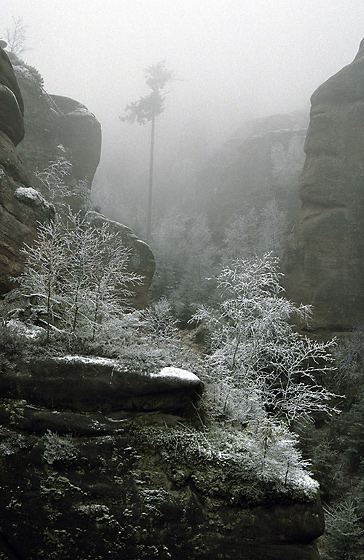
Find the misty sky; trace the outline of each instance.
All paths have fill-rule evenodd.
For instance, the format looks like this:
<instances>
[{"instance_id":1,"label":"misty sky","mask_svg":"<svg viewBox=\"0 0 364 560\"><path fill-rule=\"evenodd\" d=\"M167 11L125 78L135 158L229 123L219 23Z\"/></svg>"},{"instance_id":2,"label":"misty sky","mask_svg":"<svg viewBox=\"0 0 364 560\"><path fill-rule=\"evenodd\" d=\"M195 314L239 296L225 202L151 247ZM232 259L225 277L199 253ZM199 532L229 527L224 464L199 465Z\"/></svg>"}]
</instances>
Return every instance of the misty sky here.
<instances>
[{"instance_id":1,"label":"misty sky","mask_svg":"<svg viewBox=\"0 0 364 560\"><path fill-rule=\"evenodd\" d=\"M179 79L173 82L168 89L165 113L160 118L160 130L168 131L171 146L177 134L197 126L216 142L222 141L247 119L278 112L287 112L309 106L309 98L318 85L353 59L364 36L364 0L61 0L1 0L2 31L12 24L12 16L21 17L28 28L28 46L32 49L23 55L25 61L35 66L44 77L45 87L49 92L72 97L87 105L102 123L105 149L130 137L129 145L144 139L146 134L141 127L121 123L118 118L127 103L147 93L143 69L164 59Z\"/></svg>"}]
</instances>

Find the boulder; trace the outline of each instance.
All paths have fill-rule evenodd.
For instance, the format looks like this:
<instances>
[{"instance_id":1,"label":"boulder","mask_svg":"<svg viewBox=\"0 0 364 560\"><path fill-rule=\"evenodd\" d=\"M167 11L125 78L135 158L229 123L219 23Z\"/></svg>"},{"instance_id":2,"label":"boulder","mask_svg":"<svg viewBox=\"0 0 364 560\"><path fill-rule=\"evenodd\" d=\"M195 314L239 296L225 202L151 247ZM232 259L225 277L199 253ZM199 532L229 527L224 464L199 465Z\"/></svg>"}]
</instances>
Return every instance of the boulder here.
<instances>
[{"instance_id":1,"label":"boulder","mask_svg":"<svg viewBox=\"0 0 364 560\"><path fill-rule=\"evenodd\" d=\"M155 270L156 265L154 256L149 246L134 234L130 228L115 221L108 219L100 213L93 211L87 212L88 221L97 228L101 228L105 223L109 232L118 234L123 244L130 249L128 264L128 270L137 274L142 277L141 283L130 287L132 294L130 303L134 309L145 309L148 305L148 290L151 284Z\"/></svg>"},{"instance_id":2,"label":"boulder","mask_svg":"<svg viewBox=\"0 0 364 560\"><path fill-rule=\"evenodd\" d=\"M364 41L357 56L354 61L321 85L312 95L310 121L305 146L306 158L299 188L301 207L298 218L288 240L284 259L285 287L289 298L297 302L313 305L313 328L322 328L332 330L347 330L364 321L364 223L362 218L364 210L364 167L363 163L364 139Z\"/></svg>"},{"instance_id":3,"label":"boulder","mask_svg":"<svg viewBox=\"0 0 364 560\"><path fill-rule=\"evenodd\" d=\"M77 191L77 183L83 181L89 190L100 160L101 148L101 125L94 115L84 106L78 102L66 97L48 94L43 86L43 80L38 71L12 55L12 59L14 70L25 105L24 117L26 134L18 149L21 157L29 170L33 172L47 168L51 162L61 159L65 160L72 164L69 175L63 177L65 184L72 190ZM39 188L43 188L40 182Z\"/></svg>"},{"instance_id":4,"label":"boulder","mask_svg":"<svg viewBox=\"0 0 364 560\"><path fill-rule=\"evenodd\" d=\"M36 406L57 407L62 409L90 411L105 410L162 410L178 411L187 407L201 396L202 385L198 377L192 373L178 368L168 367L151 371L147 366L141 367L136 360L127 363L105 358L74 356L32 359L27 363L4 371L0 376L0 393L3 397L15 399L26 398L29 403Z\"/></svg>"},{"instance_id":5,"label":"boulder","mask_svg":"<svg viewBox=\"0 0 364 560\"><path fill-rule=\"evenodd\" d=\"M101 128L100 124L95 117L85 106L74 100L64 96L52 95L51 98L66 118L61 120L61 133L65 144L72 152L79 175L85 178L91 184L100 160L101 148Z\"/></svg>"}]
</instances>

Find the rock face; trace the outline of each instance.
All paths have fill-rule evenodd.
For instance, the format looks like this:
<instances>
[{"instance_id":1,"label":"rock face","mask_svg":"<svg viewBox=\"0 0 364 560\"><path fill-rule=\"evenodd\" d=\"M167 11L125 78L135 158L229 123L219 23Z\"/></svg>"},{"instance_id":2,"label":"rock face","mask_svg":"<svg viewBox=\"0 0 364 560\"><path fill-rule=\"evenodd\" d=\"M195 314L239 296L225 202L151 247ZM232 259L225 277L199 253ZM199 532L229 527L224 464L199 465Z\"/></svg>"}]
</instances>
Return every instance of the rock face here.
<instances>
[{"instance_id":1,"label":"rock face","mask_svg":"<svg viewBox=\"0 0 364 560\"><path fill-rule=\"evenodd\" d=\"M24 102L25 109L24 116L26 134L19 148L19 153L27 168L33 171L45 169L50 163L60 158L69 161L72 165L69 175L63 179L70 188L74 188L79 181L85 181L90 190L95 172L100 160L101 146L101 126L95 117L86 107L75 101L66 97L49 95L43 87L43 81L36 69L27 65L11 54L15 74Z\"/></svg>"},{"instance_id":2,"label":"rock face","mask_svg":"<svg viewBox=\"0 0 364 560\"><path fill-rule=\"evenodd\" d=\"M344 68L318 88L312 96L311 118L305 146L306 158L299 189L302 205L297 222L288 240L284 266L286 275L285 282L288 298L314 306L314 327L343 330L351 328L364 320L364 160L364 42L362 42L358 54L352 63Z\"/></svg>"},{"instance_id":3,"label":"rock face","mask_svg":"<svg viewBox=\"0 0 364 560\"><path fill-rule=\"evenodd\" d=\"M42 79L37 70L24 63L12 55L15 73L5 51L0 48L0 186L0 293L8 292L11 286L9 277L19 275L22 269L21 247L26 243L30 244L36 235L36 224L52 216L52 208L40 197L30 196L31 191L19 193L19 187L35 187L49 199L50 193L42 182L32 172L44 169L57 160L70 162L70 173L62 178L65 184L73 194L67 200L75 212L81 208L85 199L80 195L80 189L90 190L92 181L100 159L101 145L101 127L96 118L80 103L65 97L48 95L42 86ZM130 249L129 269L144 278L141 283L132 287L131 305L138 309L148 306L148 291L155 269L154 257L148 246L135 236L129 228L115 222L109 222L111 229L117 229L123 241ZM98 214L94 220L100 224L109 221ZM22 112L25 98L25 138ZM22 141L18 148L22 161L13 144ZM38 205L34 203L38 197Z\"/></svg>"},{"instance_id":4,"label":"rock face","mask_svg":"<svg viewBox=\"0 0 364 560\"><path fill-rule=\"evenodd\" d=\"M236 132L217 153L212 156L198 178L198 195L200 208L211 216L211 223L216 227L223 226L232 214L243 214L253 208L260 209L275 198L281 208L288 212L290 219L298 209L297 185L304 159L303 145L307 129L304 115L296 115L275 115L249 121Z\"/></svg>"},{"instance_id":5,"label":"rock face","mask_svg":"<svg viewBox=\"0 0 364 560\"><path fill-rule=\"evenodd\" d=\"M24 243L30 244L36 235L37 223L53 217L53 209L32 187L32 183L27 172L20 159L14 144L20 142L24 133L22 113L23 101L8 58L5 52L0 47L0 293L6 293L11 288L10 277L19 275L23 267L21 249Z\"/></svg>"},{"instance_id":6,"label":"rock face","mask_svg":"<svg viewBox=\"0 0 364 560\"><path fill-rule=\"evenodd\" d=\"M61 119L61 133L64 139L65 146L68 146L74 156L75 164L78 169L76 173L81 177L87 178L90 186L100 160L101 144L101 128L99 123L92 113L83 105L74 100L64 96L52 95L51 98L64 116L65 118Z\"/></svg>"},{"instance_id":7,"label":"rock face","mask_svg":"<svg viewBox=\"0 0 364 560\"><path fill-rule=\"evenodd\" d=\"M22 96L14 74L12 66L8 57L4 50L0 46L0 130L6 134L16 146L24 137L24 127L23 118L24 106Z\"/></svg>"},{"instance_id":8,"label":"rock face","mask_svg":"<svg viewBox=\"0 0 364 560\"><path fill-rule=\"evenodd\" d=\"M199 388L199 380L191 373L172 370L156 373L156 390L151 378L133 378L126 391L155 402L156 409L149 413L126 410L121 398L117 411L109 392L102 391L104 412L97 411L98 397L94 391L84 411L75 410L76 396L91 387L85 371L92 367L78 358L69 363L47 364L45 379L28 364L13 366L12 376L15 383L16 371L24 379L16 384L20 395L10 391L0 401L0 556L6 560L26 559L31 560L58 560L107 558L111 560L169 560L234 560L239 557L248 560L320 560L314 541L323 531L323 513L315 489L308 492L298 485L291 494L285 487L279 489L242 469L241 458L221 456L216 438L208 441L209 434L184 425L183 407L177 405L176 395L179 391ZM42 395L41 384L56 378L68 366L68 380L64 378L64 385L78 378L78 393L72 397L68 388L68 403L57 397L57 382L54 387L54 401L48 406L35 405L29 382L32 377ZM167 394L174 395L174 406L167 407L168 414L162 413L159 397ZM116 372L114 390L117 395L119 381L125 388L126 372ZM110 364L106 364L101 380ZM0 377L8 375L5 368Z\"/></svg>"},{"instance_id":9,"label":"rock face","mask_svg":"<svg viewBox=\"0 0 364 560\"><path fill-rule=\"evenodd\" d=\"M147 370L143 371L134 364L121 364L115 360L103 358L90 358L79 356L63 356L63 357L33 360L16 371L4 371L0 376L0 392L3 397L19 399L23 396L33 405L87 411L138 410L160 410L179 411L198 398L202 392L202 384L196 375L178 368L166 367L155 372Z\"/></svg>"}]
</instances>

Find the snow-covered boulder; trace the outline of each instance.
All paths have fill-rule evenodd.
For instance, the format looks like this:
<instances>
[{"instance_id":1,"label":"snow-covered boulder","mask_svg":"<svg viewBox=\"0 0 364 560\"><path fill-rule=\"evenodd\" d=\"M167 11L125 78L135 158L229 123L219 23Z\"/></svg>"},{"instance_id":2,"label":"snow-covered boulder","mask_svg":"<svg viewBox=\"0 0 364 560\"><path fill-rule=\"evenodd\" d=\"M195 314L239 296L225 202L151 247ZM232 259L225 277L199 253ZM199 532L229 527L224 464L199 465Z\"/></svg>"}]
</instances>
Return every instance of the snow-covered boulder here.
<instances>
[{"instance_id":1,"label":"snow-covered boulder","mask_svg":"<svg viewBox=\"0 0 364 560\"><path fill-rule=\"evenodd\" d=\"M39 406L57 407L73 410L93 411L132 410L148 411L153 410L181 411L200 398L202 391L202 384L199 378L191 372L173 367L168 367L155 371L155 366L150 366L152 370L135 360L126 362L105 358L71 355L62 357L32 359L27 363L19 364L16 370L11 369L0 376L0 392L3 396L16 399L25 397L29 403Z\"/></svg>"}]
</instances>

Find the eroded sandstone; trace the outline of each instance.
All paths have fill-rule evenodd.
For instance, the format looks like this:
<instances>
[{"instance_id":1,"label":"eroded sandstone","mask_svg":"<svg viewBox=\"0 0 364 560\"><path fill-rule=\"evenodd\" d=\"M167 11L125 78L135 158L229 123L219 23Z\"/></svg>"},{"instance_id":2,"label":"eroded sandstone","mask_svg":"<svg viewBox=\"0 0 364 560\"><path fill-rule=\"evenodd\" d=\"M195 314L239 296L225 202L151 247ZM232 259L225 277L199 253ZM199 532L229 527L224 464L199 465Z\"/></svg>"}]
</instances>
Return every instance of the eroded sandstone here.
<instances>
[{"instance_id":1,"label":"eroded sandstone","mask_svg":"<svg viewBox=\"0 0 364 560\"><path fill-rule=\"evenodd\" d=\"M29 408L23 401L2 401L2 409L8 413L8 422L4 426L4 414L0 419L0 470L2 490L0 498L1 551L6 559L14 560L8 551L28 560L55 559L59 560L107 558L111 560L171 559L178 560L232 560L238 558L249 560L320 560L314 540L323 532L323 513L317 494L311 491L277 488L270 482L264 482L248 472L239 457L219 460L219 443L190 427L184 427L185 419L174 415L152 414L128 415L117 419L101 414L65 413L55 410L33 408L33 412L54 419L47 425L64 429L54 432L43 422L43 428L29 420Z\"/></svg>"},{"instance_id":2,"label":"eroded sandstone","mask_svg":"<svg viewBox=\"0 0 364 560\"><path fill-rule=\"evenodd\" d=\"M32 185L29 175L18 155L15 145L19 143L24 136L23 117L23 100L9 59L4 50L0 47L0 294L7 292L13 285L10 279L19 275L23 267L23 261L22 248L24 243L31 244L37 234L37 224L51 218L53 214L53 209L38 192L37 199L33 197L30 189Z\"/></svg>"},{"instance_id":3,"label":"eroded sandstone","mask_svg":"<svg viewBox=\"0 0 364 560\"><path fill-rule=\"evenodd\" d=\"M315 91L311 99L311 118L305 145L306 159L299 188L302 204L298 219L289 238L284 262L285 274L285 285L288 297L294 301L313 305L313 327L334 330L346 330L362 322L364 318L364 228L363 216L364 208L364 166L363 162L364 142L364 43L362 42L357 56L354 61L328 80Z\"/></svg>"}]
</instances>

